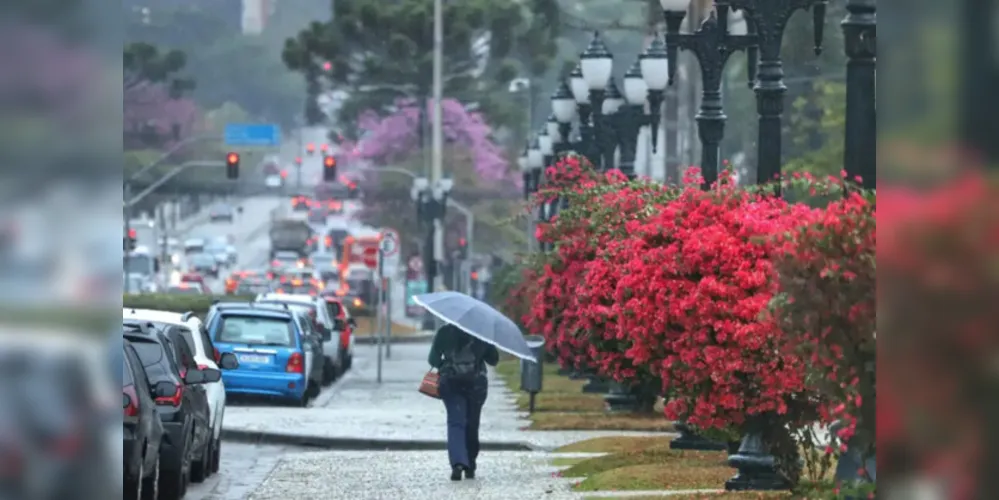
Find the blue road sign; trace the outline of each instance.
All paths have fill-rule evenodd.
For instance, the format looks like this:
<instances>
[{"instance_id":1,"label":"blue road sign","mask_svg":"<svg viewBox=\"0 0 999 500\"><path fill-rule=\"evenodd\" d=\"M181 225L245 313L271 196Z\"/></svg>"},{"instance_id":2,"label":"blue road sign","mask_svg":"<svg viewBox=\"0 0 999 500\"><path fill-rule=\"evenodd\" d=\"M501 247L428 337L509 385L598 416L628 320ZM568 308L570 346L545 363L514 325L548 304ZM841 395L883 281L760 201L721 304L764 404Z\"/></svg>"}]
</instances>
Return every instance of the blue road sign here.
<instances>
[{"instance_id":1,"label":"blue road sign","mask_svg":"<svg viewBox=\"0 0 999 500\"><path fill-rule=\"evenodd\" d=\"M279 126L274 124L227 124L224 133L224 141L226 145L233 146L279 146L281 137Z\"/></svg>"}]
</instances>

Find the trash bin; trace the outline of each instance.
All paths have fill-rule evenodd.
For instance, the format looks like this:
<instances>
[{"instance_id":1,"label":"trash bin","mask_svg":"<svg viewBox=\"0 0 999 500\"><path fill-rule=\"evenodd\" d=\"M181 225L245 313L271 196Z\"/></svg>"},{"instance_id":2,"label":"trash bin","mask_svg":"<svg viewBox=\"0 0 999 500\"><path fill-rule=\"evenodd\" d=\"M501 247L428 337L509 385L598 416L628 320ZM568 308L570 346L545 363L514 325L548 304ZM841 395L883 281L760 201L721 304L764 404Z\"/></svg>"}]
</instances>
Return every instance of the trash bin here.
<instances>
[{"instance_id":1,"label":"trash bin","mask_svg":"<svg viewBox=\"0 0 999 500\"><path fill-rule=\"evenodd\" d=\"M543 369L544 347L544 338L539 335L527 335L525 339L533 355L537 361L533 362L525 360L521 360L520 368L521 376L521 390L530 393L530 401L529 408L530 412L534 412L535 395L541 391L543 386Z\"/></svg>"}]
</instances>

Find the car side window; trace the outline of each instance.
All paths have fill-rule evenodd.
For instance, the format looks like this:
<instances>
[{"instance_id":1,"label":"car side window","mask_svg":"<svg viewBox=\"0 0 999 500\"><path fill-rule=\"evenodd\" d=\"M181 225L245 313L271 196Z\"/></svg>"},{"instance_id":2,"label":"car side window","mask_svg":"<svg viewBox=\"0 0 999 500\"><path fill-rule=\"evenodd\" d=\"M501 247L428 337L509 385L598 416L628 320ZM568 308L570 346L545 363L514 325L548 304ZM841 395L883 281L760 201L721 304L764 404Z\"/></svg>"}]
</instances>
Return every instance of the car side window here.
<instances>
[{"instance_id":1,"label":"car side window","mask_svg":"<svg viewBox=\"0 0 999 500\"><path fill-rule=\"evenodd\" d=\"M214 358L215 347L203 323L198 330L198 333L200 336L202 344L206 352L206 356L210 358Z\"/></svg>"},{"instance_id":2,"label":"car side window","mask_svg":"<svg viewBox=\"0 0 999 500\"><path fill-rule=\"evenodd\" d=\"M184 366L181 361L179 349L174 341L165 335L161 338L167 355L165 357L173 373L179 376L184 368Z\"/></svg>"},{"instance_id":3,"label":"car side window","mask_svg":"<svg viewBox=\"0 0 999 500\"><path fill-rule=\"evenodd\" d=\"M178 339L175 341L179 354L180 364L189 369L197 369L197 363L194 350L189 343L188 336L191 335L190 330L186 328L179 328L175 330L174 336Z\"/></svg>"},{"instance_id":4,"label":"car side window","mask_svg":"<svg viewBox=\"0 0 999 500\"><path fill-rule=\"evenodd\" d=\"M153 398L151 392L151 384L143 367L142 363L134 349L131 345L125 345L125 351L126 363L130 366L136 392L140 400L140 405L154 405Z\"/></svg>"}]
</instances>

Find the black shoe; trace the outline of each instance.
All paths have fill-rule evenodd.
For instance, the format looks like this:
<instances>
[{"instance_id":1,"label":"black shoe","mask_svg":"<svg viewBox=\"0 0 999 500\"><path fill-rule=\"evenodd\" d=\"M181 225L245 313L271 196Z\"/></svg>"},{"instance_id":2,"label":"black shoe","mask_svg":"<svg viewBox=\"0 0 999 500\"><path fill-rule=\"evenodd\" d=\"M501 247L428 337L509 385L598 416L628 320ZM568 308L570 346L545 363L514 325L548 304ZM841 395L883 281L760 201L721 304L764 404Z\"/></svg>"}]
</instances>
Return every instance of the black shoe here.
<instances>
[{"instance_id":1,"label":"black shoe","mask_svg":"<svg viewBox=\"0 0 999 500\"><path fill-rule=\"evenodd\" d=\"M452 472L450 478L453 481L460 481L462 478L462 473L463 467L459 465L452 467Z\"/></svg>"},{"instance_id":2,"label":"black shoe","mask_svg":"<svg viewBox=\"0 0 999 500\"><path fill-rule=\"evenodd\" d=\"M475 470L470 468L465 470L465 478L468 479L474 479L475 477Z\"/></svg>"}]
</instances>

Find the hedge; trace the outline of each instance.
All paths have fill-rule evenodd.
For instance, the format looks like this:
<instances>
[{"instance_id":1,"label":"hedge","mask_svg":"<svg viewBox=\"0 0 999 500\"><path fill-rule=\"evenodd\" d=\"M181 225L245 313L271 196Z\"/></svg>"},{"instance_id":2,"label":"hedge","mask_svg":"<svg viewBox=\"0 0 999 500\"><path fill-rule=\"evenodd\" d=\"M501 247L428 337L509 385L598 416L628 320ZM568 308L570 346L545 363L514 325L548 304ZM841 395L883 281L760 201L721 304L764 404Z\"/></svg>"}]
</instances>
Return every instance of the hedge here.
<instances>
[{"instance_id":1,"label":"hedge","mask_svg":"<svg viewBox=\"0 0 999 500\"><path fill-rule=\"evenodd\" d=\"M185 295L163 294L143 294L139 295L123 295L123 308L148 309L163 310L181 313L190 311L202 317L207 314L214 301L231 302L238 302L242 301L249 302L255 299L255 295Z\"/></svg>"}]
</instances>

